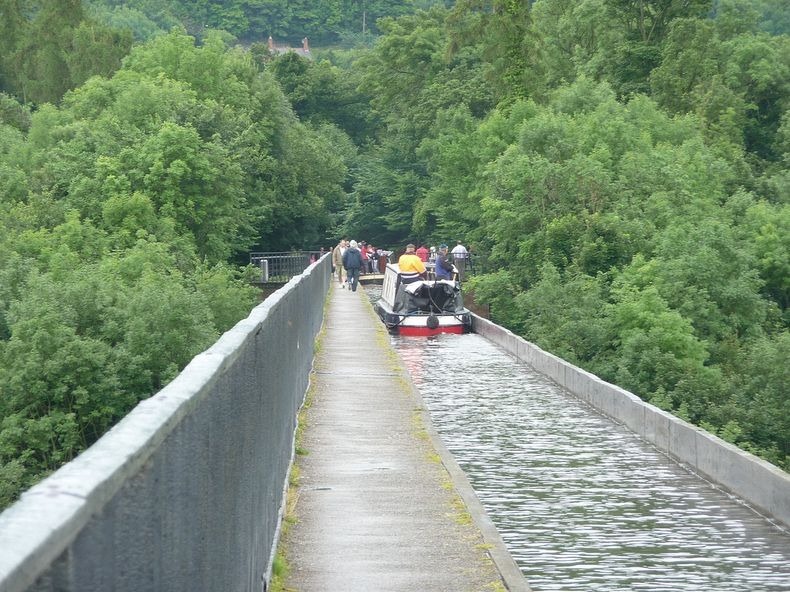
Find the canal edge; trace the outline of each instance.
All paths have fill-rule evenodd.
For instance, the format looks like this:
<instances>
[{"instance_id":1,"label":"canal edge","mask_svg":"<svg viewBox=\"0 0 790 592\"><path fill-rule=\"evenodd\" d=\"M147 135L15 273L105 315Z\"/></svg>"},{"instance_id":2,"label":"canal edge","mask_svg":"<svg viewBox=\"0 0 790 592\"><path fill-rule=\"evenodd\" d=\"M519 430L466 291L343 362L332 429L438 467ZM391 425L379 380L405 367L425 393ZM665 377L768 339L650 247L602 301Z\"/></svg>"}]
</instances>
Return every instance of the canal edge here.
<instances>
[{"instance_id":1,"label":"canal edge","mask_svg":"<svg viewBox=\"0 0 790 592\"><path fill-rule=\"evenodd\" d=\"M412 380L408 372L404 371L404 378L410 389L419 402L421 417L424 429L450 478L454 488L461 498L474 523L482 535L488 553L509 592L532 592L527 580L507 548L498 530L480 501L467 476L445 444L433 424L421 393ZM398 352L393 349L396 355L400 358Z\"/></svg>"}]
</instances>

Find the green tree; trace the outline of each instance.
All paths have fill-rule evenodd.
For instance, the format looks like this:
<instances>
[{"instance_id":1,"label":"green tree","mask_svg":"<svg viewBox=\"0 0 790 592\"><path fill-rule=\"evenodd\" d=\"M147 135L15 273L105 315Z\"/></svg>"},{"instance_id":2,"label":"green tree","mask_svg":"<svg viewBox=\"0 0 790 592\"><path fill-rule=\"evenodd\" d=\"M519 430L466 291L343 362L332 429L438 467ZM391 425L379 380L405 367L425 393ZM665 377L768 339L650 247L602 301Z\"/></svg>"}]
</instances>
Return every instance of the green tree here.
<instances>
[{"instance_id":1,"label":"green tree","mask_svg":"<svg viewBox=\"0 0 790 592\"><path fill-rule=\"evenodd\" d=\"M744 213L743 226L744 240L751 243L756 259L755 267L763 283L762 292L778 305L785 315L790 307L790 204L774 205L761 201L753 203ZM785 317L785 325L790 320Z\"/></svg>"},{"instance_id":2,"label":"green tree","mask_svg":"<svg viewBox=\"0 0 790 592\"><path fill-rule=\"evenodd\" d=\"M18 79L14 71L18 64L17 50L24 38L27 28L27 20L24 12L22 0L0 0L0 91L12 94L16 91Z\"/></svg>"},{"instance_id":3,"label":"green tree","mask_svg":"<svg viewBox=\"0 0 790 592\"><path fill-rule=\"evenodd\" d=\"M702 117L714 139L721 139L739 146L762 159L774 161L780 157L774 149L782 116L788 107L790 76L790 54L787 37L772 37L764 33L753 33L749 18L739 27L738 21L719 16L727 22L687 19L673 22L663 53L661 65L652 73L651 82L655 96L662 105L676 112L694 111Z\"/></svg>"},{"instance_id":4,"label":"green tree","mask_svg":"<svg viewBox=\"0 0 790 592\"><path fill-rule=\"evenodd\" d=\"M482 57L489 66L488 76L489 82L497 87L498 99L508 101L529 96L541 96L544 89L544 64L541 53L541 44L534 34L529 1L523 0L462 0L456 3L448 20L451 31L453 51L470 43L480 43L482 51Z\"/></svg>"},{"instance_id":5,"label":"green tree","mask_svg":"<svg viewBox=\"0 0 790 592\"><path fill-rule=\"evenodd\" d=\"M158 23L155 19L148 16L139 9L125 4L120 6L96 1L98 2L84 2L83 6L92 19L114 30L130 32L135 42L144 42L171 29L179 23L174 17L170 22Z\"/></svg>"},{"instance_id":6,"label":"green tree","mask_svg":"<svg viewBox=\"0 0 790 592\"><path fill-rule=\"evenodd\" d=\"M356 74L344 72L326 60L310 61L294 53L288 53L273 60L268 67L289 100L295 112L301 120L317 123L333 123L353 138L357 145L363 144L372 137L374 130L370 122L369 106L370 96L359 89L360 82Z\"/></svg>"},{"instance_id":7,"label":"green tree","mask_svg":"<svg viewBox=\"0 0 790 592\"><path fill-rule=\"evenodd\" d=\"M93 75L109 75L120 67L121 58L128 53L131 43L130 33L111 29L87 19L80 0L61 0L36 3L22 10L22 6L9 0L2 5L2 15L8 19L3 25L10 29L4 37L4 49L0 63L4 87L26 101L57 103L66 91L80 84Z\"/></svg>"},{"instance_id":8,"label":"green tree","mask_svg":"<svg viewBox=\"0 0 790 592\"><path fill-rule=\"evenodd\" d=\"M124 67L109 78L95 76L66 94L60 106L43 104L32 113L5 96L0 104L0 306L0 503L9 503L23 490L89 445L138 402L166 384L195 356L248 312L258 295L226 261L258 240L263 248L275 250L283 243L300 248L325 235L343 206L344 159L356 153L347 135L329 123L303 124L297 119L271 75L260 71L243 51L226 49L218 37L209 37L202 47L178 30L135 49Z\"/></svg>"},{"instance_id":9,"label":"green tree","mask_svg":"<svg viewBox=\"0 0 790 592\"><path fill-rule=\"evenodd\" d=\"M80 0L57 0L42 3L36 12L17 48L14 66L18 76L16 84L24 101L30 100L37 103L49 102L54 103L73 85L66 60L66 54L70 46L74 30L84 18Z\"/></svg>"},{"instance_id":10,"label":"green tree","mask_svg":"<svg viewBox=\"0 0 790 592\"><path fill-rule=\"evenodd\" d=\"M736 394L732 404L727 407L728 417L737 422L740 433L734 442L786 469L790 466L790 425L789 421L790 401L787 396L786 387L790 378L786 361L790 351L790 333L786 329L774 336L756 339L745 351L734 377Z\"/></svg>"},{"instance_id":11,"label":"green tree","mask_svg":"<svg viewBox=\"0 0 790 592\"><path fill-rule=\"evenodd\" d=\"M602 278L595 278L572 270L563 276L551 263L545 263L541 268L538 281L526 291L522 291L515 296L514 307L521 318L522 332L528 339L574 363L585 365L600 360L611 345L611 331L604 317L607 293L607 287Z\"/></svg>"},{"instance_id":12,"label":"green tree","mask_svg":"<svg viewBox=\"0 0 790 592\"><path fill-rule=\"evenodd\" d=\"M89 21L83 20L74 30L66 60L70 75L70 86L78 86L94 75L110 76L120 68L122 58L129 53L132 42L131 34L127 31L121 31L105 27Z\"/></svg>"},{"instance_id":13,"label":"green tree","mask_svg":"<svg viewBox=\"0 0 790 592\"><path fill-rule=\"evenodd\" d=\"M649 78L652 70L660 63L661 47L674 20L682 18L703 18L710 8L710 0L613 0L606 3L606 12L612 26L617 30L620 36L611 46L600 48L597 58L603 73L621 96L649 91Z\"/></svg>"},{"instance_id":14,"label":"green tree","mask_svg":"<svg viewBox=\"0 0 790 592\"><path fill-rule=\"evenodd\" d=\"M619 385L649 400L655 395L672 393L680 382L696 371L701 371L708 356L703 343L695 337L691 323L676 311L672 310L654 288L639 289L623 284L617 286L614 292L614 300L608 314L612 327L617 355L612 359L614 381ZM681 401L673 401L670 410L679 410Z\"/></svg>"}]
</instances>

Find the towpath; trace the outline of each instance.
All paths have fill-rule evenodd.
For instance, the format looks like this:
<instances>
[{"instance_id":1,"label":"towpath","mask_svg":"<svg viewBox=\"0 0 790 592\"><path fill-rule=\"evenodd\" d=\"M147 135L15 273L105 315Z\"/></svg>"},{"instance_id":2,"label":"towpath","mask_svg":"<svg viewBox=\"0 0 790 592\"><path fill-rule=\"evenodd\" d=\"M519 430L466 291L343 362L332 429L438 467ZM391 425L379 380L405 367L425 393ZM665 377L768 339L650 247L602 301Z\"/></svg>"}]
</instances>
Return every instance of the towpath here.
<instances>
[{"instance_id":1,"label":"towpath","mask_svg":"<svg viewBox=\"0 0 790 592\"><path fill-rule=\"evenodd\" d=\"M324 332L320 337L308 405L302 414L301 446L307 453L298 457L299 484L296 489L295 522L289 526L283 540L290 570L285 589L303 592L331 591L420 591L443 592L529 590L526 583L456 463L435 434L421 400L389 342L389 337L367 301L364 291L350 292L334 284L330 292Z\"/></svg>"}]
</instances>

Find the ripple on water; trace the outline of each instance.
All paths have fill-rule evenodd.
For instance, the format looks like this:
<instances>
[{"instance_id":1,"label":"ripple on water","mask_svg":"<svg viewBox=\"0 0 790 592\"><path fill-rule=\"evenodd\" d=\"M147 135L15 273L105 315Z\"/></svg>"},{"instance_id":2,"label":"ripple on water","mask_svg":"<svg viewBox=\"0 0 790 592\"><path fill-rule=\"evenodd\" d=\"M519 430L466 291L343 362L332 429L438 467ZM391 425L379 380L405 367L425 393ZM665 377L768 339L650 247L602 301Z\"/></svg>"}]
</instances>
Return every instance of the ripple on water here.
<instances>
[{"instance_id":1,"label":"ripple on water","mask_svg":"<svg viewBox=\"0 0 790 592\"><path fill-rule=\"evenodd\" d=\"M475 335L442 335L435 338L392 338L393 344L399 351L426 403L438 432L462 467L534 591L703 591L707 592L790 591L790 536L729 496L680 467L620 425L615 424L482 337Z\"/></svg>"}]
</instances>

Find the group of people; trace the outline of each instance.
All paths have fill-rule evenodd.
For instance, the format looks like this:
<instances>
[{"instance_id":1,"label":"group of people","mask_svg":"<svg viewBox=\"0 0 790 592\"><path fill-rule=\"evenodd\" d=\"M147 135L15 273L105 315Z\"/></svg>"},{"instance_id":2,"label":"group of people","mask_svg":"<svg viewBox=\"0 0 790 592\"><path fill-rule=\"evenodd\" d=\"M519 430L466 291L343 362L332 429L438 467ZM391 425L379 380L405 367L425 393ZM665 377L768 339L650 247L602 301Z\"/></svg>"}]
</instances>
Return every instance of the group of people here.
<instances>
[{"instance_id":1,"label":"group of people","mask_svg":"<svg viewBox=\"0 0 790 592\"><path fill-rule=\"evenodd\" d=\"M339 282L344 289L347 285L352 291L356 291L360 274L379 273L382 265L386 265L387 258L393 253L368 244L364 241L358 242L354 240L341 239L332 252L332 260L333 268Z\"/></svg>"},{"instance_id":2,"label":"group of people","mask_svg":"<svg viewBox=\"0 0 790 592\"><path fill-rule=\"evenodd\" d=\"M424 244L417 247L411 243L406 246L406 251L398 260L402 281L408 283L427 277L427 269L426 264L433 267L434 276L436 280L452 280L464 267L469 255L468 251L459 240L453 250L448 252L449 246L441 243L438 248L434 247L428 249Z\"/></svg>"},{"instance_id":3,"label":"group of people","mask_svg":"<svg viewBox=\"0 0 790 592\"><path fill-rule=\"evenodd\" d=\"M432 267L436 280L451 280L465 269L470 253L459 240L450 252L448 245L444 244L428 249L423 243L418 247L411 243L407 245L404 253L398 260L402 281L408 283L427 277L428 267ZM377 248L362 241L341 239L332 252L333 269L341 286L356 292L360 274L381 272L392 252Z\"/></svg>"}]
</instances>

